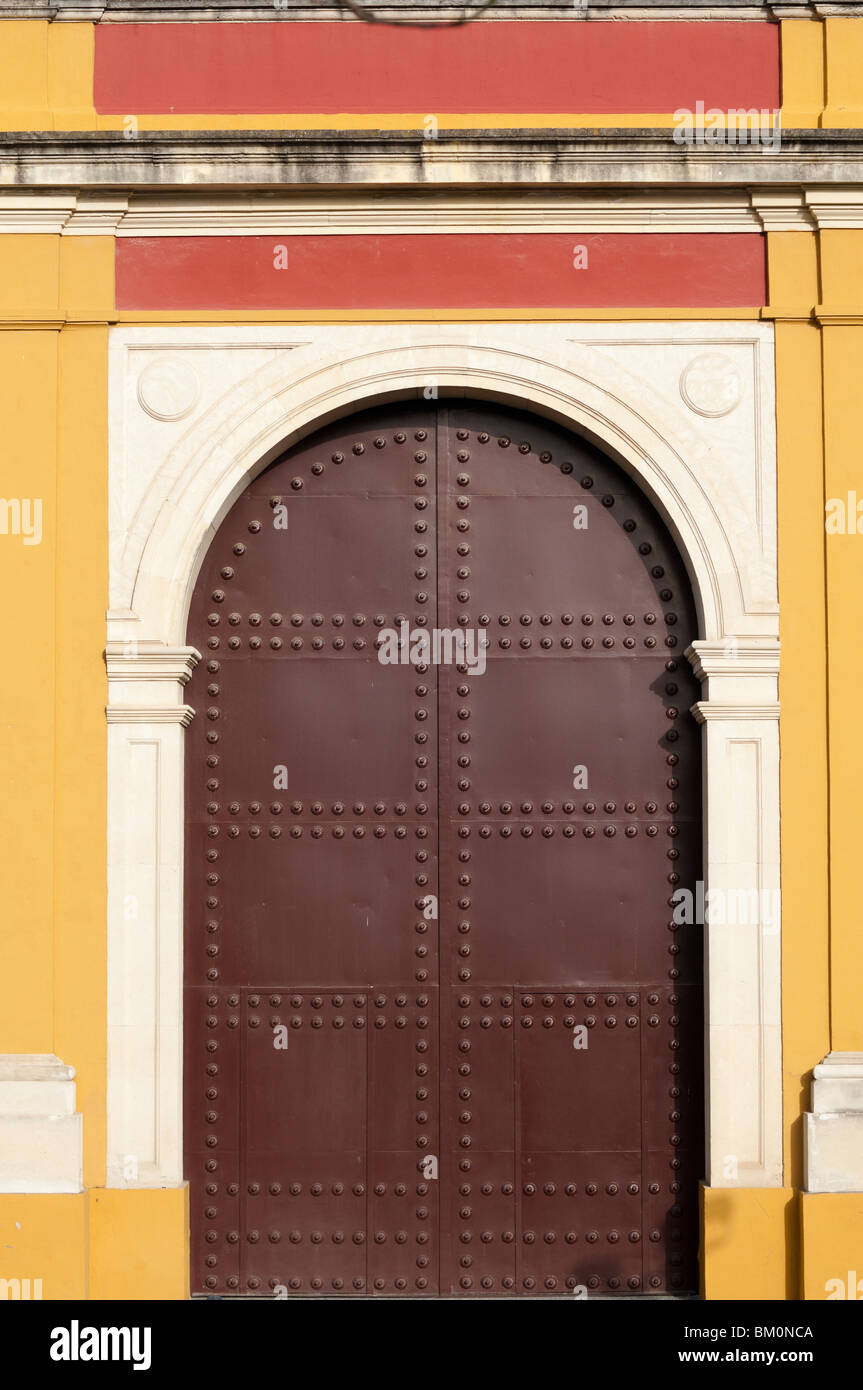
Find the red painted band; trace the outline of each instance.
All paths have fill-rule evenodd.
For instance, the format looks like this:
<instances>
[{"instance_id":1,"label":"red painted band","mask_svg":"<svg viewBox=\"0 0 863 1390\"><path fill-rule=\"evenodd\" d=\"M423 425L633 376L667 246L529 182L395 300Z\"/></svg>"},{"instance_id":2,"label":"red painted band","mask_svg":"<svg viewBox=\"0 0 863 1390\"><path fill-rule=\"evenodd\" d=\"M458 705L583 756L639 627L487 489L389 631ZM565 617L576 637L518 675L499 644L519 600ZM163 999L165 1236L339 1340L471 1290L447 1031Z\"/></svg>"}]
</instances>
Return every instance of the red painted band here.
<instances>
[{"instance_id":1,"label":"red painted band","mask_svg":"<svg viewBox=\"0 0 863 1390\"><path fill-rule=\"evenodd\" d=\"M764 244L759 233L615 234L536 234L460 234L125 238L117 241L116 290L118 309L296 309L300 310L427 309L750 307L764 304L766 286ZM576 247L585 247L587 268L575 269Z\"/></svg>"},{"instance_id":2,"label":"red painted band","mask_svg":"<svg viewBox=\"0 0 863 1390\"><path fill-rule=\"evenodd\" d=\"M351 23L232 23L96 25L94 97L97 112L109 114L352 113L666 113L695 107L776 109L780 103L778 25L756 22L634 22L587 24L572 22L494 21L455 28L417 29Z\"/></svg>"}]
</instances>

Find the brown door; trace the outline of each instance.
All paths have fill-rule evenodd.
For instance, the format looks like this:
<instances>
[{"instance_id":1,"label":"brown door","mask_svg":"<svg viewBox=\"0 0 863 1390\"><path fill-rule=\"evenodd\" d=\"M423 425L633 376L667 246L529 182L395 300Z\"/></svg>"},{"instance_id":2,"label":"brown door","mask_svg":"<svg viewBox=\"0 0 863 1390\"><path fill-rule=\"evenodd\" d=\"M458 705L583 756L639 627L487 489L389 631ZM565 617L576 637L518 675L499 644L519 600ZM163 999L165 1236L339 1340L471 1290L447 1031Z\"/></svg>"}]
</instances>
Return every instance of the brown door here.
<instances>
[{"instance_id":1,"label":"brown door","mask_svg":"<svg viewBox=\"0 0 863 1390\"><path fill-rule=\"evenodd\" d=\"M560 1295L696 1290L697 1190L702 1158L702 995L699 927L675 924L670 896L700 879L699 741L689 709L698 692L684 653L698 628L686 571L660 518L619 466L561 427L496 406L455 400L386 406L329 426L290 450L256 479L228 512L208 551L192 602L187 639L204 654L187 695L197 712L187 736L185 1151L192 1206L192 1291L200 1293L307 1296Z\"/></svg>"}]
</instances>

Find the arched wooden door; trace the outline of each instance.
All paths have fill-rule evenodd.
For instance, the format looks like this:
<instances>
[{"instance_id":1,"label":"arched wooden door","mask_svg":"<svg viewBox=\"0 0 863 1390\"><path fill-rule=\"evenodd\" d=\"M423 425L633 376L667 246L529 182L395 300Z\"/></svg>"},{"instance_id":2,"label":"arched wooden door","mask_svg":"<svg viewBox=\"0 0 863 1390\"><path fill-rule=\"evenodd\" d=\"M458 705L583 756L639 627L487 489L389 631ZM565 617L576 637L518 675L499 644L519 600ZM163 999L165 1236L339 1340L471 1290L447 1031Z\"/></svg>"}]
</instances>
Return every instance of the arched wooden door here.
<instances>
[{"instance_id":1,"label":"arched wooden door","mask_svg":"<svg viewBox=\"0 0 863 1390\"><path fill-rule=\"evenodd\" d=\"M683 651L698 632L689 582L661 519L621 469L589 445L548 422L477 401L388 405L331 425L292 448L253 482L220 525L198 578L187 637L203 654L187 695L197 712L187 735L185 1151L192 1206L192 1290L201 1294L370 1296L631 1294L696 1290L697 1183L702 1171L702 997L699 929L674 924L671 893L700 879L699 737L689 709L698 692ZM447 631L436 660L423 661L421 632ZM404 630L414 635L396 665L380 662ZM458 632L487 638L488 648L447 646Z\"/></svg>"}]
</instances>

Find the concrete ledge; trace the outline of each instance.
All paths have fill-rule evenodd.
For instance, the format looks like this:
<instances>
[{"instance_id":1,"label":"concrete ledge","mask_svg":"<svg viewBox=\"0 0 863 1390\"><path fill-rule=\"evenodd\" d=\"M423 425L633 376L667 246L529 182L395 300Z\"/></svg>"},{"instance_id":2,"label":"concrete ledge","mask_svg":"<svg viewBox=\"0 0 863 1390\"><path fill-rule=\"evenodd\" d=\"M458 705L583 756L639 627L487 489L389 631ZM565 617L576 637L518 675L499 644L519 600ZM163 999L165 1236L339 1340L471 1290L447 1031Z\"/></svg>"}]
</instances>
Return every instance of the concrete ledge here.
<instances>
[{"instance_id":1,"label":"concrete ledge","mask_svg":"<svg viewBox=\"0 0 863 1390\"><path fill-rule=\"evenodd\" d=\"M846 1112L806 1114L804 1134L806 1177L806 1190L810 1193L863 1193L863 1113Z\"/></svg>"},{"instance_id":2,"label":"concrete ledge","mask_svg":"<svg viewBox=\"0 0 863 1390\"><path fill-rule=\"evenodd\" d=\"M759 147L731 146L697 149L674 143L672 128L581 128L559 129L440 130L437 140L425 140L423 130L366 131L246 130L142 131L131 141L120 131L59 131L47 129L0 133L0 187L147 189L156 190L228 187L352 187L457 188L578 186L583 187L715 187L855 183L863 179L863 146L859 130L783 130L782 149L766 157ZM32 126L40 113L29 113Z\"/></svg>"},{"instance_id":3,"label":"concrete ledge","mask_svg":"<svg viewBox=\"0 0 863 1390\"><path fill-rule=\"evenodd\" d=\"M65 1065L51 1054L0 1054L0 1116L68 1115L75 1113L75 1069Z\"/></svg>"},{"instance_id":4,"label":"concrete ledge","mask_svg":"<svg viewBox=\"0 0 863 1390\"><path fill-rule=\"evenodd\" d=\"M814 1068L811 1099L812 1109L804 1118L804 1139L806 1190L810 1193L863 1193L863 1054L856 1052L831 1052Z\"/></svg>"},{"instance_id":5,"label":"concrete ledge","mask_svg":"<svg viewBox=\"0 0 863 1390\"><path fill-rule=\"evenodd\" d=\"M51 1054L0 1054L0 1193L79 1193L82 1187L83 1116L76 1114L75 1071Z\"/></svg>"}]
</instances>

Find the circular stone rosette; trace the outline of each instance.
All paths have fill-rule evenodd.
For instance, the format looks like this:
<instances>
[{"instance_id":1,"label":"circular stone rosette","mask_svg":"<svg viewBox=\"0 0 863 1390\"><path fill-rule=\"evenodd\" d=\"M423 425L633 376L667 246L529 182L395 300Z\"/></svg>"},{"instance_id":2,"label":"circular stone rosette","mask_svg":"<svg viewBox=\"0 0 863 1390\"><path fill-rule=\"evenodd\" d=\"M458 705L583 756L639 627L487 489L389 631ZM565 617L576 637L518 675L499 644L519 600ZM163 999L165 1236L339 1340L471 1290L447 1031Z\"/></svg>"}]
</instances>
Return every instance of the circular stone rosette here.
<instances>
[{"instance_id":1,"label":"circular stone rosette","mask_svg":"<svg viewBox=\"0 0 863 1390\"><path fill-rule=\"evenodd\" d=\"M201 391L200 381L194 367L179 357L163 357L150 362L140 373L137 384L137 399L142 409L154 419L166 422L178 421L189 415L198 403Z\"/></svg>"},{"instance_id":2,"label":"circular stone rosette","mask_svg":"<svg viewBox=\"0 0 863 1390\"><path fill-rule=\"evenodd\" d=\"M719 353L706 353L695 358L684 368L680 378L680 393L687 406L701 416L712 418L725 416L735 409L741 399L742 389L741 374L736 364L728 357Z\"/></svg>"}]
</instances>

